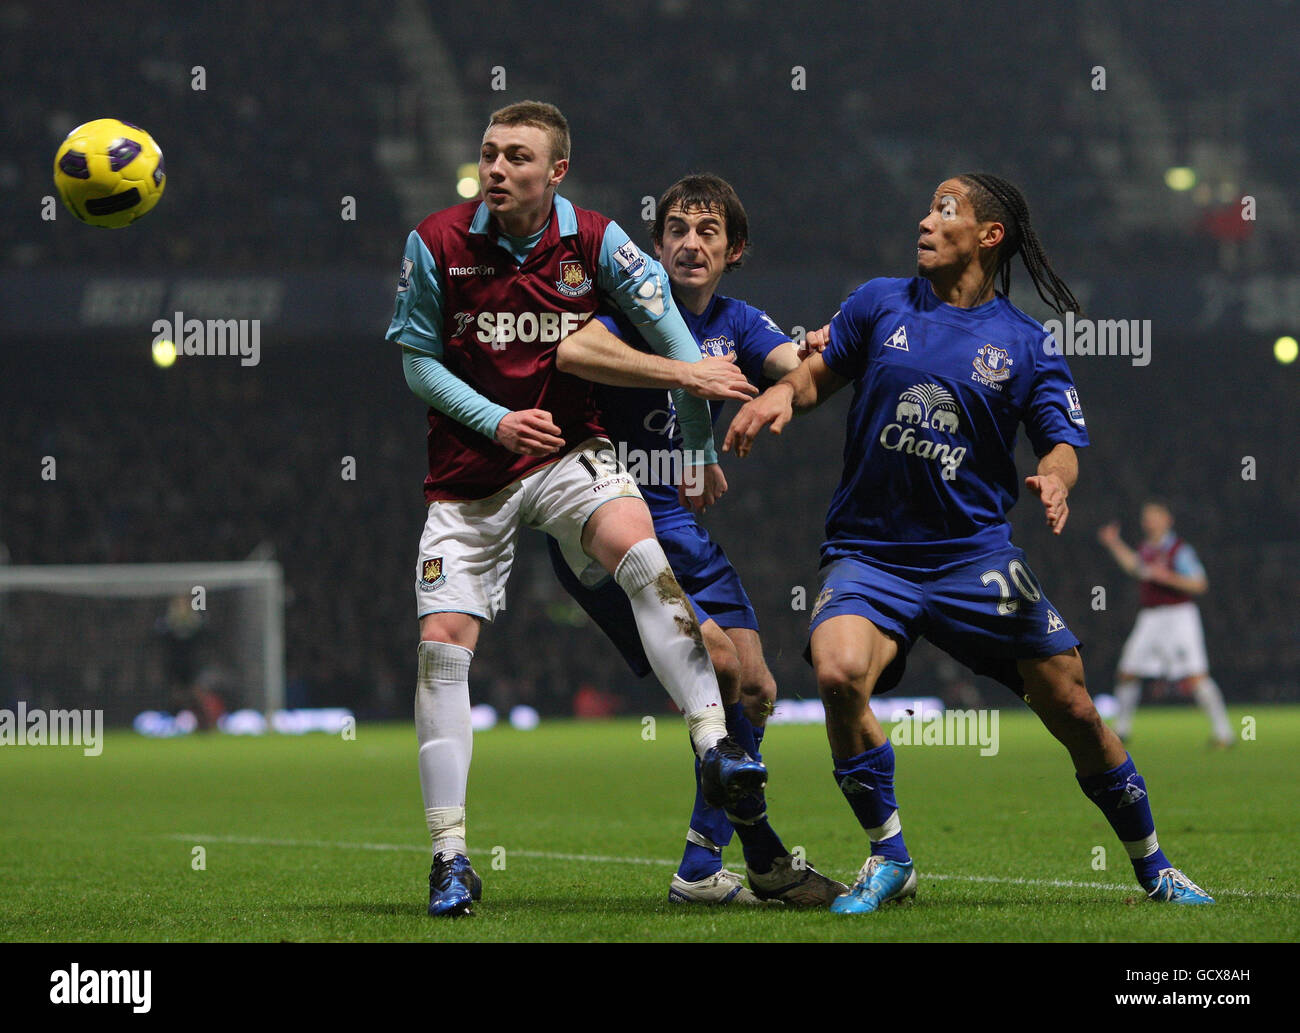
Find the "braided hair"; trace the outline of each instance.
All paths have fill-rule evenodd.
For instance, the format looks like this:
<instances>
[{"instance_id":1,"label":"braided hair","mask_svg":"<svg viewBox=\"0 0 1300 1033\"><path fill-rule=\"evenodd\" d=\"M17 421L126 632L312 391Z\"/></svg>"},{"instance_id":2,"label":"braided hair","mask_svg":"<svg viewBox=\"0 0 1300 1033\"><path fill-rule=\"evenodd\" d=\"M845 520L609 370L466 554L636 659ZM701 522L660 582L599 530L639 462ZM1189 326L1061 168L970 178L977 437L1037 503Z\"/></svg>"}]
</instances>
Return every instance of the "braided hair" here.
<instances>
[{"instance_id":1,"label":"braided hair","mask_svg":"<svg viewBox=\"0 0 1300 1033\"><path fill-rule=\"evenodd\" d=\"M1006 238L999 250L995 275L1000 275L1002 293L1009 296L1011 259L1019 253L1041 299L1058 313L1063 314L1069 309L1082 314L1082 308L1065 283L1054 271L1048 261L1031 223L1026 202L1020 190L1008 180L986 173L968 173L955 177L969 188L976 218L982 222L994 221L1002 223L1006 230Z\"/></svg>"}]
</instances>

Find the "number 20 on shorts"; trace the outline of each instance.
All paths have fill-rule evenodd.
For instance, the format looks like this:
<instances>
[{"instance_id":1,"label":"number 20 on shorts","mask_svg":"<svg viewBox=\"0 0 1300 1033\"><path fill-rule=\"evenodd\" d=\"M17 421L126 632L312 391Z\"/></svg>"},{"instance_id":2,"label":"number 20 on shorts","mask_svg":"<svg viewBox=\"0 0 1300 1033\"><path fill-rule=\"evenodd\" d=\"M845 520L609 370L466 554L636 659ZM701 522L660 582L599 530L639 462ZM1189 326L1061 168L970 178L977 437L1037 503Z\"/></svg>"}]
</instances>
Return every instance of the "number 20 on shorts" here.
<instances>
[{"instance_id":1,"label":"number 20 on shorts","mask_svg":"<svg viewBox=\"0 0 1300 1033\"><path fill-rule=\"evenodd\" d=\"M1001 615L1011 615L1018 611L1020 600L1013 597L1011 589L1012 583L1023 598L1032 603L1038 602L1042 595L1041 589L1033 574L1019 558L1010 561L1006 574L996 569L987 571L981 575L981 580L984 585L995 583L998 587L1000 594L1000 600L997 605L997 612Z\"/></svg>"}]
</instances>

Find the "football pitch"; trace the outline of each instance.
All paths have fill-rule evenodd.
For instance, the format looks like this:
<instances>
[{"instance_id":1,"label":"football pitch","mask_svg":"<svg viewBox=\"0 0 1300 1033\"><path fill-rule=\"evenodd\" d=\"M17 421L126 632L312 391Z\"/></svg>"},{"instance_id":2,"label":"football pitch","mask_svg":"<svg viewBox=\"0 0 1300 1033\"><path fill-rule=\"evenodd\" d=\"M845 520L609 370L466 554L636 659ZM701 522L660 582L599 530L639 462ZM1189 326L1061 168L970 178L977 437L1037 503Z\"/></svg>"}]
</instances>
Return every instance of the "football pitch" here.
<instances>
[{"instance_id":1,"label":"football pitch","mask_svg":"<svg viewBox=\"0 0 1300 1033\"><path fill-rule=\"evenodd\" d=\"M1002 711L997 755L981 756L978 746L898 745L900 813L920 878L917 902L864 917L776 909L738 910L669 904L665 896L689 817L692 782L684 726L678 717L660 716L650 740L640 720L546 722L530 733L501 726L475 736L468 831L473 862L485 881L484 898L471 918L433 920L425 915L429 854L415 765L416 737L411 725L359 725L355 738L194 736L167 741L110 731L97 758L73 746L1 748L0 939L11 941L1173 941L1293 941L1300 930L1299 828L1300 708L1251 705L1232 709L1234 726L1253 718L1256 738L1223 753L1206 749L1207 724L1198 710L1145 708L1139 715L1132 751L1148 784L1162 844L1173 861L1219 900L1215 907L1161 907L1145 902L1114 834L1075 784L1065 753L1022 708ZM769 814L788 847L803 847L814 866L848 883L865 856L866 842L831 777L823 728L785 725L771 728L763 749L771 771ZM738 843L725 854L729 868L744 871Z\"/></svg>"}]
</instances>

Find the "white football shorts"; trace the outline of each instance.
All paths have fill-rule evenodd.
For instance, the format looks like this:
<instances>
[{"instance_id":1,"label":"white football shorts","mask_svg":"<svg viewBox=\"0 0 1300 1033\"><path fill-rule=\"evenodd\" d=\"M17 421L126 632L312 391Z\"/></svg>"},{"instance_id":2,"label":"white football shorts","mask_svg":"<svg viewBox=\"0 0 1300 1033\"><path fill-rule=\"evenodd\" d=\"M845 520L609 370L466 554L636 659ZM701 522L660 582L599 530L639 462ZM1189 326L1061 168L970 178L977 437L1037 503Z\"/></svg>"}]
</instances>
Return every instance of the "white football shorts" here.
<instances>
[{"instance_id":1,"label":"white football shorts","mask_svg":"<svg viewBox=\"0 0 1300 1033\"><path fill-rule=\"evenodd\" d=\"M555 462L530 473L489 498L475 501L436 501L430 504L420 543L416 572L417 617L436 612L463 612L491 621L504 605L504 589L512 567L519 524L544 531L556 539L569 566L584 584L595 584L607 575L601 566L584 552L580 537L589 518L602 504L622 497L642 498L634 479L621 464L610 441L593 436Z\"/></svg>"},{"instance_id":2,"label":"white football shorts","mask_svg":"<svg viewBox=\"0 0 1300 1033\"><path fill-rule=\"evenodd\" d=\"M1208 662L1201 619L1196 603L1190 601L1172 605L1149 607L1140 610L1134 627L1124 646L1119 663L1119 671L1142 678L1159 678L1173 681L1208 673Z\"/></svg>"}]
</instances>

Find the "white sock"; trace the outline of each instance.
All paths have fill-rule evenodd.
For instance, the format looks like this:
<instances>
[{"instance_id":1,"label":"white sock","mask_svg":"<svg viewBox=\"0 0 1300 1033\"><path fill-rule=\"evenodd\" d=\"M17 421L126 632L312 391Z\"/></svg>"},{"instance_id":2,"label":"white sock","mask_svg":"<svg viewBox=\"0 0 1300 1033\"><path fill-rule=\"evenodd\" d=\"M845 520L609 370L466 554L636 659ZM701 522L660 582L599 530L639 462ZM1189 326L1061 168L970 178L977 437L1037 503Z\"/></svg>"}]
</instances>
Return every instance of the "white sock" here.
<instances>
[{"instance_id":1,"label":"white sock","mask_svg":"<svg viewBox=\"0 0 1300 1033\"><path fill-rule=\"evenodd\" d=\"M1206 675L1199 680L1193 690L1194 698L1209 717L1215 739L1221 743L1227 743L1233 741L1233 736L1221 691L1218 685L1210 676Z\"/></svg>"},{"instance_id":2,"label":"white sock","mask_svg":"<svg viewBox=\"0 0 1300 1033\"><path fill-rule=\"evenodd\" d=\"M468 672L473 652L452 643L420 642L418 676L415 704L415 721L419 745L418 764L425 811L434 854L449 850L466 855L465 808L467 781L472 749Z\"/></svg>"},{"instance_id":3,"label":"white sock","mask_svg":"<svg viewBox=\"0 0 1300 1033\"><path fill-rule=\"evenodd\" d=\"M1141 682L1136 679L1131 679L1117 685L1114 693L1119 706L1119 712L1114 723L1114 730L1120 738L1127 738L1131 731L1135 714L1141 694Z\"/></svg>"},{"instance_id":4,"label":"white sock","mask_svg":"<svg viewBox=\"0 0 1300 1033\"><path fill-rule=\"evenodd\" d=\"M616 568L614 578L629 598L645 653L654 672L678 707L684 712L696 751L701 757L726 735L725 716L714 671L692 607L673 574L660 544L653 538L639 541L629 549Z\"/></svg>"}]
</instances>

